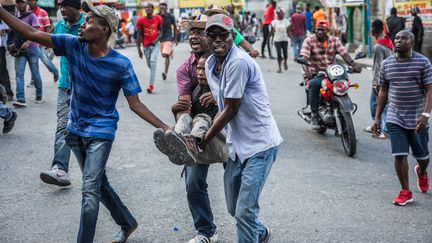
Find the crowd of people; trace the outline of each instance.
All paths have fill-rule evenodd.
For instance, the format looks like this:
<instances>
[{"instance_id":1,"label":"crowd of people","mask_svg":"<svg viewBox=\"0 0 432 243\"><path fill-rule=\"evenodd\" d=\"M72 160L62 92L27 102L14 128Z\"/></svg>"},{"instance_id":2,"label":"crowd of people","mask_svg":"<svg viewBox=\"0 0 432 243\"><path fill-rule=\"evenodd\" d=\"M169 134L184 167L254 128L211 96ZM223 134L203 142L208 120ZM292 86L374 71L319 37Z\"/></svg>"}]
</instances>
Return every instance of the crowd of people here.
<instances>
[{"instance_id":1,"label":"crowd of people","mask_svg":"<svg viewBox=\"0 0 432 243\"><path fill-rule=\"evenodd\" d=\"M36 93L35 104L43 103L42 83L38 64L40 58L52 74L58 85L57 100L57 128L55 133L54 156L49 170L40 173L41 181L62 187L70 185L68 170L71 151L76 158L82 171L82 195L81 214L77 242L93 242L95 233L100 201L106 206L121 229L111 242L125 242L138 226L138 222L121 200L108 181L105 169L115 137L119 115L115 107L121 89L130 109L156 129L153 136L156 147L174 164L184 166L187 199L197 234L188 242L193 243L217 242L219 230L214 220L207 190L207 174L211 164L224 163L224 185L227 210L236 220L237 242L270 242L273 231L259 220L259 198L283 140L269 106L268 94L260 67L254 59L261 54L253 46L260 28L263 35L261 57L265 58L265 47L272 59L272 42L276 48L279 73L287 69L288 45L291 40L295 60L311 63L305 74L309 80L309 100L313 127L317 125L317 111L322 77L316 72L335 62L336 55L341 55L346 64L358 71L362 70L350 57L345 48L347 28L346 18L337 8L331 25L325 13L318 6L312 13L308 4L304 10L298 5L289 19L274 0L267 6L262 23L250 11L240 15L234 12L234 6L212 6L204 12L183 20L180 27L187 33L191 53L176 70L177 100L171 107L177 123L172 127L160 120L140 100L138 95L142 90L130 60L111 46L109 41L125 28L128 32L127 42L136 43L138 57L146 59L150 78L146 91L151 94L154 90L159 52L164 60L162 79L167 79L174 46L182 38L175 18L169 13L167 4L159 3L159 14L154 14L154 4L146 3L144 17L132 17L130 21L122 24L113 9L105 5L94 6L88 1L58 0L62 18L52 29L45 11L36 5L36 0L16 0L18 12L15 17L0 6L2 44L0 48L0 117L4 119L3 134L11 131L18 114L4 105L8 99L17 108L26 106L24 76L25 64L29 63ZM373 20L371 33L375 40L372 86L370 105L373 124L364 129L379 138L389 137L397 173L402 189L392 203L403 206L414 200L408 184L408 158L410 147L419 164L414 168L420 192L428 192L429 183L427 168L429 162L428 139L428 120L432 107L432 68L428 59L418 52L418 40L423 34L421 20L414 18L413 31L404 30L404 22L392 11L392 15L387 21L388 30L382 20ZM12 92L5 60L6 49L14 55L16 70L16 101ZM61 57L59 70L54 66L49 56L48 47ZM413 9L413 16L417 17L418 9Z\"/></svg>"}]
</instances>

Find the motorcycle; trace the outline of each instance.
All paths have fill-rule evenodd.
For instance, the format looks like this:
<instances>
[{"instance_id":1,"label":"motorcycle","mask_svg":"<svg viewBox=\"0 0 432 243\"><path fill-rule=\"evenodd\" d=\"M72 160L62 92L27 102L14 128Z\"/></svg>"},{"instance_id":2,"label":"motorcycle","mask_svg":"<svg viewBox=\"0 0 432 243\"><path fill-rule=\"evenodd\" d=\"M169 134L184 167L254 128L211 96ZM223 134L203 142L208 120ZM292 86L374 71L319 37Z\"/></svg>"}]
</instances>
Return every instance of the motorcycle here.
<instances>
[{"instance_id":1,"label":"motorcycle","mask_svg":"<svg viewBox=\"0 0 432 243\"><path fill-rule=\"evenodd\" d=\"M352 117L357 110L357 105L353 103L348 95L348 92L351 87L358 89L358 84L351 81L348 76L349 73L354 73L353 69L343 64L332 64L324 70L319 71L317 75L322 75L323 79L321 83L319 107L318 110L318 115L319 125L316 130L318 134L324 134L329 129L335 130L335 135L341 137L343 147L346 153L349 157L353 157L356 152L356 137L354 125ZM297 112L300 117L309 124L311 123L311 112L308 108L309 102L308 94L309 90L309 81L304 74L304 78L300 85L305 87L307 100L307 105ZM311 66L307 60L299 58L297 62L306 66ZM366 57L364 53L358 53L354 60Z\"/></svg>"}]
</instances>

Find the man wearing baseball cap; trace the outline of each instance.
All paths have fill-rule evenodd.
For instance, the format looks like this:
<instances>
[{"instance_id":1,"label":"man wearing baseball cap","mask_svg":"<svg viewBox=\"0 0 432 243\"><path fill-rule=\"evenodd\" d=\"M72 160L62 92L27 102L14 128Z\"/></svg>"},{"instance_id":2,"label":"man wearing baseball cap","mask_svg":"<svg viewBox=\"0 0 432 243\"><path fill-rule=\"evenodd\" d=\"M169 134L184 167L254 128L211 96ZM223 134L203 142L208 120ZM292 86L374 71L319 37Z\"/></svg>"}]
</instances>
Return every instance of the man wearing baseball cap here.
<instances>
[{"instance_id":1,"label":"man wearing baseball cap","mask_svg":"<svg viewBox=\"0 0 432 243\"><path fill-rule=\"evenodd\" d=\"M199 146L203 149L224 127L226 132L229 158L226 164L224 179L225 194L228 211L236 219L237 231L237 242L246 242L251 243L268 242L272 236L272 231L261 223L258 217L259 209L259 197L277 154L279 144L283 141L271 112L266 88L259 65L245 52L241 50L233 44L234 33L233 29L234 25L232 19L222 14L217 14L208 18L205 30L213 53L207 61L205 71L209 85L219 107L220 115L214 119L213 123Z\"/></svg>"},{"instance_id":2,"label":"man wearing baseball cap","mask_svg":"<svg viewBox=\"0 0 432 243\"><path fill-rule=\"evenodd\" d=\"M325 70L330 65L335 63L337 54L341 56L347 64L353 67L356 72L361 72L361 67L357 66L346 51L338 37L330 36L328 35L329 27L329 23L326 19L316 22L315 29L315 33L306 39L303 44L300 54L299 63L309 62L310 66L305 69L307 78L310 80L309 85L309 92L308 94L309 98L312 122L311 123L313 129L317 129L319 126L319 119L317 114L319 103L319 92L323 78L323 75L317 75L319 70Z\"/></svg>"},{"instance_id":3,"label":"man wearing baseball cap","mask_svg":"<svg viewBox=\"0 0 432 243\"><path fill-rule=\"evenodd\" d=\"M67 128L68 116L70 109L69 105L70 95L69 63L66 57L62 56L60 59L60 76L57 85L58 89L57 98L57 126L54 145L54 157L51 165L50 170L41 172L40 177L43 182L59 186L68 186L71 184L68 173L70 156L71 152L69 147L66 143L65 138L65 133ZM80 12L81 6L80 0L60 0L57 2L63 19L56 24L54 31L55 34L70 34L76 36L78 35L78 31L85 18L85 14Z\"/></svg>"},{"instance_id":4,"label":"man wearing baseball cap","mask_svg":"<svg viewBox=\"0 0 432 243\"><path fill-rule=\"evenodd\" d=\"M131 110L154 126L168 129L168 126L161 121L139 100L138 93L142 91L130 61L108 45L109 36L116 31L118 20L114 10L106 5L93 6L90 2L84 1L81 8L87 13L84 22L79 31L78 37L66 34L54 35L39 31L23 23L0 7L0 18L9 26L21 34L24 38L52 48L57 55L64 56L68 59L69 63L71 86L72 93L71 97L69 119L65 140L74 153L83 173L81 216L77 242L82 243L94 242L94 238L100 201L106 206L115 221L121 228L120 232L116 235L112 242L125 242L130 235L137 227L137 222L109 184L105 170L115 135L119 115L115 107L120 89L122 89Z\"/></svg>"}]
</instances>

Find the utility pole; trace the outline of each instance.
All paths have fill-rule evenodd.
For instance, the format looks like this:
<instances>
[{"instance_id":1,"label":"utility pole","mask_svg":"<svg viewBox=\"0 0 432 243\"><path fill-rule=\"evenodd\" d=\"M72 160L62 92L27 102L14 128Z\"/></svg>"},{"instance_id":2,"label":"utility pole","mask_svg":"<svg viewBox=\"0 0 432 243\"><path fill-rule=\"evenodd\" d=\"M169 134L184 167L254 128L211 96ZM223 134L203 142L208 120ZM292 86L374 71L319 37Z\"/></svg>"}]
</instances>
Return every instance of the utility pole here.
<instances>
[{"instance_id":1,"label":"utility pole","mask_svg":"<svg viewBox=\"0 0 432 243\"><path fill-rule=\"evenodd\" d=\"M370 0L365 0L366 8L366 19L367 23L366 24L367 28L367 32L368 50L368 57L371 58L372 56L372 40L370 32L371 28L370 14Z\"/></svg>"}]
</instances>

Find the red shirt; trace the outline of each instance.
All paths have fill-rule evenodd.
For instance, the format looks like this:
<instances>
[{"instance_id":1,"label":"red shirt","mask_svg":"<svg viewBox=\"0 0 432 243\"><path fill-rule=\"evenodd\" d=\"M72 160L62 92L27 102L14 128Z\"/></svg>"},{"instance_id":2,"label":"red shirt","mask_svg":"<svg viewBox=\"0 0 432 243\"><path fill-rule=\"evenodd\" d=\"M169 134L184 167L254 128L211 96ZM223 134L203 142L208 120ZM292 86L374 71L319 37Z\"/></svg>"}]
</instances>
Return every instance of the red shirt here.
<instances>
[{"instance_id":1,"label":"red shirt","mask_svg":"<svg viewBox=\"0 0 432 243\"><path fill-rule=\"evenodd\" d=\"M33 9L30 9L31 11L37 15L40 27L39 28L40 31L46 32L46 28L50 26L51 26L50 21L50 20L46 11L41 8L37 6Z\"/></svg>"},{"instance_id":2,"label":"red shirt","mask_svg":"<svg viewBox=\"0 0 432 243\"><path fill-rule=\"evenodd\" d=\"M270 5L266 8L264 15L264 19L263 24L267 24L269 25L273 21L275 17L274 8L272 4L268 4Z\"/></svg>"},{"instance_id":3,"label":"red shirt","mask_svg":"<svg viewBox=\"0 0 432 243\"><path fill-rule=\"evenodd\" d=\"M144 47L148 46L158 37L159 31L159 26L162 25L163 21L160 15L154 15L151 19L147 19L147 17L142 17L137 21L136 26L138 30L142 33L143 37L143 43Z\"/></svg>"},{"instance_id":4,"label":"red shirt","mask_svg":"<svg viewBox=\"0 0 432 243\"><path fill-rule=\"evenodd\" d=\"M306 17L303 15L299 13L295 13L291 16L292 34L295 37L302 36L305 34L306 24Z\"/></svg>"}]
</instances>

